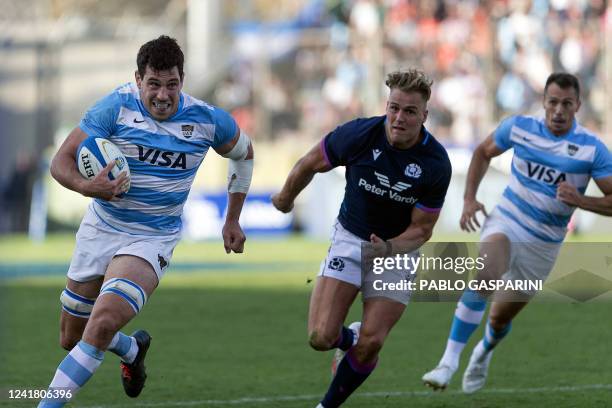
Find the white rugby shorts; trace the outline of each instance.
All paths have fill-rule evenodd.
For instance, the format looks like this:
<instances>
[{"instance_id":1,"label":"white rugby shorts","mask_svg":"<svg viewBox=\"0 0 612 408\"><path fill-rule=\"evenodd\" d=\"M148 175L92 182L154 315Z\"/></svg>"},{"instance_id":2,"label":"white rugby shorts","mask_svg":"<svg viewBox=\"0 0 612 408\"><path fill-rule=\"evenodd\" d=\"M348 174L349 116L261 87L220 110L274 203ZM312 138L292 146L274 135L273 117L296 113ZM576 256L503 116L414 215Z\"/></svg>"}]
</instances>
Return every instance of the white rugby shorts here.
<instances>
[{"instance_id":1,"label":"white rugby shorts","mask_svg":"<svg viewBox=\"0 0 612 408\"><path fill-rule=\"evenodd\" d=\"M69 279L79 282L86 282L104 276L109 265L114 256L121 255L132 255L146 260L153 268L160 281L169 265L174 249L180 239L180 234L176 234L156 236L134 235L116 230L104 223L94 212L90 205L83 219L76 235L76 246L67 275Z\"/></svg>"},{"instance_id":2,"label":"white rugby shorts","mask_svg":"<svg viewBox=\"0 0 612 408\"><path fill-rule=\"evenodd\" d=\"M496 207L490 215L486 218L481 230L481 242L485 241L488 236L500 233L505 235L509 239L511 248L509 267L508 271L503 275L503 279L510 280L540 280L545 281L552 270L561 247L561 243L551 243L542 241L530 234L523 228L513 220L505 216ZM535 291L526 290L522 292L530 296L535 295Z\"/></svg>"},{"instance_id":3,"label":"white rugby shorts","mask_svg":"<svg viewBox=\"0 0 612 408\"><path fill-rule=\"evenodd\" d=\"M407 290L388 291L374 290L373 283L367 279L379 279L387 283L398 283L402 281L412 281L416 280L416 274L408 270L388 270L378 276L368 272L366 282L362 282L361 257L362 244L364 240L345 229L337 219L332 229L331 244L326 258L321 264L318 276L330 277L353 285L360 289L364 300L373 297L384 297L405 304L409 302L411 291ZM418 257L420 253L416 251L409 255Z\"/></svg>"}]
</instances>

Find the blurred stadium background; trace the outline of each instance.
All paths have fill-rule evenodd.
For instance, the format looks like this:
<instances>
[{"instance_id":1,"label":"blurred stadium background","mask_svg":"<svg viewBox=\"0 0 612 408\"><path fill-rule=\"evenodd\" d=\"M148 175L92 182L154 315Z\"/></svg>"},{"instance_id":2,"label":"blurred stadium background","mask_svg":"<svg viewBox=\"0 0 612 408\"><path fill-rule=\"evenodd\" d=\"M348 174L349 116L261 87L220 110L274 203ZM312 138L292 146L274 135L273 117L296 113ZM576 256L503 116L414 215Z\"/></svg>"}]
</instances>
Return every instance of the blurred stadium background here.
<instances>
[{"instance_id":1,"label":"blurred stadium background","mask_svg":"<svg viewBox=\"0 0 612 408\"><path fill-rule=\"evenodd\" d=\"M220 0L124 1L29 0L19 2L0 0L0 53L3 63L0 67L0 181L3 209L0 224L1 232L30 232L36 237L42 236L47 219L49 231L75 227L88 201L50 182L47 169L49 158L90 105L118 85L133 80L136 53L141 43L167 32L182 43L187 57L185 91L228 110L255 140L258 156L252 191L254 198L247 207L242 221L255 233L287 232L292 226L318 238L325 237L342 193L343 174L336 172L320 177L300 202L295 220L274 212L266 198L281 184L291 165L305 150L340 123L358 115L381 115L386 97L384 74L400 67L417 66L429 73L435 81L427 127L450 149L454 168L453 182L439 231L455 232L461 204L462 188L471 149L505 116L519 112L540 113L542 87L549 72L563 70L578 74L584 87L580 121L609 141L611 137L612 100L610 96L610 13L606 0L411 1L407 0L309 0L273 1ZM196 181L186 213L187 235L197 238L216 236L224 204L225 162L211 153ZM491 206L499 194L509 167L508 157L500 158L482 190L482 198ZM612 225L586 213L577 215L582 229L605 231Z\"/></svg>"},{"instance_id":2,"label":"blurred stadium background","mask_svg":"<svg viewBox=\"0 0 612 408\"><path fill-rule=\"evenodd\" d=\"M244 257L225 257L219 239L225 201L225 162L211 152L202 166L185 210L186 241L178 246L170 274L135 325L150 328L157 342L150 364L156 369L139 404L131 404L119 393L117 368L112 360L77 401L77 406L211 406L228 405L310 407L326 386L328 357L306 349L304 329L310 283L325 252L327 234L343 192L343 174L339 170L318 176L300 199L293 215L281 215L271 207L268 196L279 188L295 160L336 125L353 117L383 114L386 95L383 76L391 70L414 66L425 70L435 80L427 126L449 150L454 167L453 181L434 239L477 239L457 234L465 176L472 149L507 115L524 112L540 115L543 83L549 72L563 70L579 75L583 88L580 121L601 136L609 146L612 139L610 81L611 10L607 0L135 0L0 0L0 308L0 386L45 387L63 353L57 344L58 297L73 245L73 234L89 200L61 188L48 175L49 159L89 106L118 85L132 80L138 46L162 33L176 37L186 53L186 92L227 109L254 140L257 158L252 192L242 217L249 239ZM454 304L414 304L410 308L385 351L386 362L349 407L406 406L408 401L431 407L611 406L611 388L598 374L612 363L605 339L610 339L609 304L536 304L524 317L492 368L491 391L474 397L459 396L457 389L436 398L419 390L419 376L433 365L441 352ZM578 211L573 222L577 241L611 241L611 219ZM481 189L480 197L491 209L508 179L509 156L497 158ZM0 401L0 406L21 406L12 401Z\"/></svg>"}]
</instances>

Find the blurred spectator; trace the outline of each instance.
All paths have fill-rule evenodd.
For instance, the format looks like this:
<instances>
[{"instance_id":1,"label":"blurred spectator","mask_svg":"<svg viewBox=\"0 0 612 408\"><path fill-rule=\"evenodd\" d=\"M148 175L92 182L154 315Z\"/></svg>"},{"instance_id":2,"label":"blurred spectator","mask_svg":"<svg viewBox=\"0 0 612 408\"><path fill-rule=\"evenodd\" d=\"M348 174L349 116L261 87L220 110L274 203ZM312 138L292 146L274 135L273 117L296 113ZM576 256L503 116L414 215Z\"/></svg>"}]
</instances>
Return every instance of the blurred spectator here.
<instances>
[{"instance_id":1,"label":"blurred spectator","mask_svg":"<svg viewBox=\"0 0 612 408\"><path fill-rule=\"evenodd\" d=\"M221 106L227 106L228 83L230 95L248 96L249 100L240 102L242 109L252 109L257 99L252 90L258 82L263 86L265 108L272 112L264 119L273 122L265 129L271 129L271 139L276 133L319 137L338 121L372 111L372 103L383 103L386 95L380 89L378 98L372 99L370 84L391 70L412 66L427 69L435 81L430 110L429 126L446 144L470 146L490 132L491 124L508 115L527 110L534 114L540 112L542 85L550 72L564 70L578 75L584 88L580 120L597 130L601 129L606 74L603 62L607 1L602 0L390 0L303 0L292 2L293 8L273 10L277 2L262 2L258 4L272 8L264 13L268 22L272 16L289 22L286 26L304 30L294 51L270 61L270 78L259 78L255 71L251 82L241 79L241 71L233 70L216 95ZM256 123L261 119L255 114L251 116ZM246 88L241 91L231 88L236 86ZM293 29L286 35L296 35Z\"/></svg>"},{"instance_id":2,"label":"blurred spectator","mask_svg":"<svg viewBox=\"0 0 612 408\"><path fill-rule=\"evenodd\" d=\"M496 102L502 110L504 116L517 114L526 106L526 102L529 97L529 86L514 63L512 68L512 69L504 73L504 74L500 81L496 95Z\"/></svg>"},{"instance_id":3,"label":"blurred spectator","mask_svg":"<svg viewBox=\"0 0 612 408\"><path fill-rule=\"evenodd\" d=\"M33 158L29 153L21 152L17 155L14 169L7 182L2 192L3 206L4 208L3 213L8 232L26 232L28 228L32 188L35 180L37 168L36 164Z\"/></svg>"}]
</instances>

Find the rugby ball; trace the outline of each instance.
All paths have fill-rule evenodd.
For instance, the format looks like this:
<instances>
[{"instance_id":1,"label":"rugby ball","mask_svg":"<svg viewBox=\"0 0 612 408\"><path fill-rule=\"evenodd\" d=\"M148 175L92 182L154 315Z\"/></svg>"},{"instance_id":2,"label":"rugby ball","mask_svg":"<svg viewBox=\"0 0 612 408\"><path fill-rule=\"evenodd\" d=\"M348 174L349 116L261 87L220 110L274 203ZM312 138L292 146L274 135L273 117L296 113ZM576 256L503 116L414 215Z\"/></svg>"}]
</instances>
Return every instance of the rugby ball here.
<instances>
[{"instance_id":1,"label":"rugby ball","mask_svg":"<svg viewBox=\"0 0 612 408\"><path fill-rule=\"evenodd\" d=\"M82 141L77 150L76 159L79 171L83 177L90 180L100 173L108 164L114 161L115 165L109 173L108 177L112 180L118 177L120 173L125 172L128 177L128 185L126 191L129 187L130 170L126 158L117 146L108 140L103 138L95 137L88 137Z\"/></svg>"}]
</instances>

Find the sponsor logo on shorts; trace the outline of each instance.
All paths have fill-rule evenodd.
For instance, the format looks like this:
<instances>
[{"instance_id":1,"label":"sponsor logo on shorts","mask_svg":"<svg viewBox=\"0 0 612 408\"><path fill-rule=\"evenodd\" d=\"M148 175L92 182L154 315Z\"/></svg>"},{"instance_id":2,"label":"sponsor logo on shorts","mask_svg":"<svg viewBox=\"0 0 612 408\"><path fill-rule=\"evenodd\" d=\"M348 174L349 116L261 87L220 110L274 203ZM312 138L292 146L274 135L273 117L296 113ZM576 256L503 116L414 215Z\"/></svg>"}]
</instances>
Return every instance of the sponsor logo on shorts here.
<instances>
[{"instance_id":1,"label":"sponsor logo on shorts","mask_svg":"<svg viewBox=\"0 0 612 408\"><path fill-rule=\"evenodd\" d=\"M160 254L158 254L158 261L161 269L164 269L168 264L165 258Z\"/></svg>"},{"instance_id":2,"label":"sponsor logo on shorts","mask_svg":"<svg viewBox=\"0 0 612 408\"><path fill-rule=\"evenodd\" d=\"M334 270L341 272L345 267L345 263L342 258L336 257L335 257L330 260L328 264L328 268Z\"/></svg>"}]
</instances>

